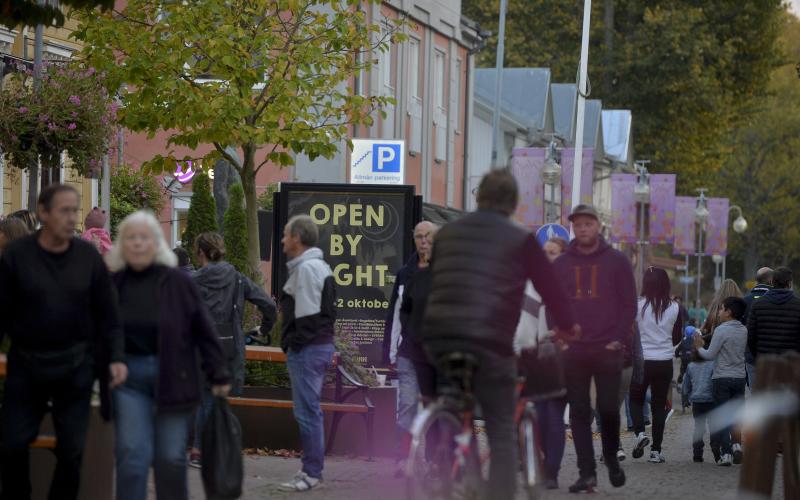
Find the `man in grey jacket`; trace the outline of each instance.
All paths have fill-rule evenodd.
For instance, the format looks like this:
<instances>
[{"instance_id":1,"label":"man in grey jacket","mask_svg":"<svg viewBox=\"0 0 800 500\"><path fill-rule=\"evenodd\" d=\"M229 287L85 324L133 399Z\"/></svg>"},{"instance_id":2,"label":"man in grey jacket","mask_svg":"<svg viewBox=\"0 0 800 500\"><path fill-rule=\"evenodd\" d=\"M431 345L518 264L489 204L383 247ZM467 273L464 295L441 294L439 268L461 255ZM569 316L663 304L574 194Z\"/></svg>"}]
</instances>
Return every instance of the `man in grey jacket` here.
<instances>
[{"instance_id":1,"label":"man in grey jacket","mask_svg":"<svg viewBox=\"0 0 800 500\"><path fill-rule=\"evenodd\" d=\"M299 425L303 453L302 460L302 470L291 480L281 485L282 489L293 491L307 491L321 484L324 461L324 438L323 415L320 405L321 391L326 370L332 360L334 352L334 324L336 317L334 280L331 268L324 260L322 250L316 247L319 238L318 228L310 216L297 216L290 219L286 224L282 241L284 252L290 260L286 263L289 273L280 301L283 318L281 346L286 353L292 391L294 415Z\"/></svg>"},{"instance_id":2,"label":"man in grey jacket","mask_svg":"<svg viewBox=\"0 0 800 500\"><path fill-rule=\"evenodd\" d=\"M744 397L746 381L745 360L745 353L747 346L747 329L741 322L747 307L746 301L737 297L730 297L725 299L719 312L720 325L715 329L708 349L703 348L704 340L698 332L693 339L699 355L704 359L716 361L712 377L714 401L717 408L730 402ZM718 431L722 457L717 463L723 467L742 462L742 448L737 436L732 444L731 425Z\"/></svg>"}]
</instances>

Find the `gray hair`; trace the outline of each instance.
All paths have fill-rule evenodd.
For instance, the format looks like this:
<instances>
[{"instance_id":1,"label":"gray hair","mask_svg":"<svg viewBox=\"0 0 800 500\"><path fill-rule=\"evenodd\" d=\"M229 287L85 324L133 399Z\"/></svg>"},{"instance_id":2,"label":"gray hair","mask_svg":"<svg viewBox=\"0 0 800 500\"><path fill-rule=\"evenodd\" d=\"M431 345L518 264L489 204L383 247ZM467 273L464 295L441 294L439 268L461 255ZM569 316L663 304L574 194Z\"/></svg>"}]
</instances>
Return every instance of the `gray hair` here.
<instances>
[{"instance_id":1,"label":"gray hair","mask_svg":"<svg viewBox=\"0 0 800 500\"><path fill-rule=\"evenodd\" d=\"M129 215L121 222L118 228L117 235L114 246L106 257L106 261L109 268L112 272L120 271L126 268L127 264L122 253L122 242L127 231L134 225L145 225L152 233L155 239L157 248L154 263L168 267L177 267L177 258L165 240L162 229L157 219L151 211L140 210Z\"/></svg>"},{"instance_id":2,"label":"gray hair","mask_svg":"<svg viewBox=\"0 0 800 500\"><path fill-rule=\"evenodd\" d=\"M300 237L300 242L307 247L315 247L318 243L319 237L319 233L317 225L311 217L307 215L298 215L289 219L287 226L289 229L289 234Z\"/></svg>"}]
</instances>

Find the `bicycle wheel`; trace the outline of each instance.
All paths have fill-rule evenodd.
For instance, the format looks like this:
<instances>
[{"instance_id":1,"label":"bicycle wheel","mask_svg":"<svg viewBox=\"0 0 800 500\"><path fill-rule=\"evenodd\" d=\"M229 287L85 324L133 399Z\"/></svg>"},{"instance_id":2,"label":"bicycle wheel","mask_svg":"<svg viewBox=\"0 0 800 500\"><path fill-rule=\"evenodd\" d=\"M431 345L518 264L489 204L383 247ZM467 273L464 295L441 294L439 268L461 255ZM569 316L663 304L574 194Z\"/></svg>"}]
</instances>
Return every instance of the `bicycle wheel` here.
<instances>
[{"instance_id":1,"label":"bicycle wheel","mask_svg":"<svg viewBox=\"0 0 800 500\"><path fill-rule=\"evenodd\" d=\"M477 499L481 484L478 457L474 437L471 432L465 433L461 422L456 414L440 405L436 404L417 415L412 430L412 441L406 468L406 496L408 500L434 500Z\"/></svg>"},{"instance_id":2,"label":"bicycle wheel","mask_svg":"<svg viewBox=\"0 0 800 500\"><path fill-rule=\"evenodd\" d=\"M520 442L520 451L523 479L523 485L529 500L538 500L541 496L542 489L541 485L542 479L541 470L543 459L539 437L535 411L531 403L528 403L520 418L518 429L518 433Z\"/></svg>"}]
</instances>

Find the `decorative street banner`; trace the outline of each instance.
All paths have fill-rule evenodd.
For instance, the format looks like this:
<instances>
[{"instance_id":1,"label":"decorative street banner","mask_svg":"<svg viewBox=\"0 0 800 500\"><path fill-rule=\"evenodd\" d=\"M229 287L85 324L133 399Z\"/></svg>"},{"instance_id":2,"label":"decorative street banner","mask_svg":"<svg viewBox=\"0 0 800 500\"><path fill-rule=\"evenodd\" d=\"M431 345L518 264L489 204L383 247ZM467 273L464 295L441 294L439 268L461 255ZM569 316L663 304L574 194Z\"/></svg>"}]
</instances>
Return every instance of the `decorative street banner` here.
<instances>
[{"instance_id":1,"label":"decorative street banner","mask_svg":"<svg viewBox=\"0 0 800 500\"><path fill-rule=\"evenodd\" d=\"M673 253L676 255L691 255L695 253L695 216L696 198L692 197L678 196L675 199L675 219L674 232Z\"/></svg>"},{"instance_id":2,"label":"decorative street banner","mask_svg":"<svg viewBox=\"0 0 800 500\"><path fill-rule=\"evenodd\" d=\"M727 250L728 225L729 211L729 199L725 198L709 198L707 201L707 207L709 211L709 216L705 236L704 255L712 255L717 254L721 256L727 256Z\"/></svg>"},{"instance_id":3,"label":"decorative street banner","mask_svg":"<svg viewBox=\"0 0 800 500\"><path fill-rule=\"evenodd\" d=\"M572 209L572 203L573 171L575 148L563 148L561 152L562 182L561 187L561 201L562 224L566 227L570 227L568 217ZM594 148L584 148L582 160L581 181L581 193L580 204L593 204L593 181L594 159Z\"/></svg>"},{"instance_id":4,"label":"decorative street banner","mask_svg":"<svg viewBox=\"0 0 800 500\"><path fill-rule=\"evenodd\" d=\"M634 195L634 189L636 182L636 175L632 174L615 173L611 175L611 194L612 192L611 205L612 216L611 225L611 242L617 242L636 243L638 240L636 227L637 217L637 205Z\"/></svg>"},{"instance_id":5,"label":"decorative street banner","mask_svg":"<svg viewBox=\"0 0 800 500\"><path fill-rule=\"evenodd\" d=\"M541 174L546 155L546 148L515 148L512 153L511 167L518 184L519 192L519 204L514 219L525 226L532 229L543 224L544 212L544 187Z\"/></svg>"},{"instance_id":6,"label":"decorative street banner","mask_svg":"<svg viewBox=\"0 0 800 500\"><path fill-rule=\"evenodd\" d=\"M649 209L650 219L649 223L650 239L650 244L657 244L672 243L674 239L675 201L676 174L651 174L649 179L650 193L650 205Z\"/></svg>"},{"instance_id":7,"label":"decorative street banner","mask_svg":"<svg viewBox=\"0 0 800 500\"><path fill-rule=\"evenodd\" d=\"M337 287L336 305L338 309L337 326L349 334L359 348L362 355L360 362L376 366L381 365L384 325L388 314L390 297L396 274L409 258L412 250L412 233L415 222L414 186L390 186L282 183L277 207L272 276L273 295L279 296L287 278L286 257L282 250L280 241L284 226L291 216L304 214L312 217L319 227L319 246L332 269Z\"/></svg>"}]
</instances>

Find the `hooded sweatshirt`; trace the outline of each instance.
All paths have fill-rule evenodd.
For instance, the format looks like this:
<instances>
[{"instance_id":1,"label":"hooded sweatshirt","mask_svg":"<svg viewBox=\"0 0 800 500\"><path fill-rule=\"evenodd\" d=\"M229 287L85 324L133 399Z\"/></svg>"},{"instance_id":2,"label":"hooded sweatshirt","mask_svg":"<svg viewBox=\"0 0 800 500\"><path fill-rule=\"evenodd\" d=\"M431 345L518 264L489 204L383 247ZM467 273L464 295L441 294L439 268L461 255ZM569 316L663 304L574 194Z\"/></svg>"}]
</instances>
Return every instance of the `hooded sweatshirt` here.
<instances>
[{"instance_id":1,"label":"hooded sweatshirt","mask_svg":"<svg viewBox=\"0 0 800 500\"><path fill-rule=\"evenodd\" d=\"M336 316L335 299L335 286L331 267L324 261L322 249L313 247L308 249L301 255L287 262L288 276L281 298L281 308L283 315L281 346L286 353L290 350L298 352L307 345L332 343Z\"/></svg>"},{"instance_id":2,"label":"hooded sweatshirt","mask_svg":"<svg viewBox=\"0 0 800 500\"><path fill-rule=\"evenodd\" d=\"M262 288L240 273L229 262L211 262L191 275L200 290L202 299L215 323L232 325L234 355L229 368L233 376L232 395L239 395L244 382L245 368L245 340L242 326L245 300L256 306L262 314L261 332L266 333L271 330L276 320L277 312L275 303Z\"/></svg>"},{"instance_id":3,"label":"hooded sweatshirt","mask_svg":"<svg viewBox=\"0 0 800 500\"><path fill-rule=\"evenodd\" d=\"M554 262L556 273L571 300L572 308L582 329L581 338L570 342L570 349L589 350L601 349L610 342L618 341L627 346L632 342L632 326L636 320L637 306L637 299L632 265L625 255L614 249L601 237L598 249L590 254L583 254L578 250L577 241L573 240L565 253Z\"/></svg>"},{"instance_id":4,"label":"hooded sweatshirt","mask_svg":"<svg viewBox=\"0 0 800 500\"><path fill-rule=\"evenodd\" d=\"M788 351L800 351L800 299L794 293L793 289L772 289L759 299L754 301L748 317L748 345L751 353L756 357L760 354L778 354Z\"/></svg>"}]
</instances>

